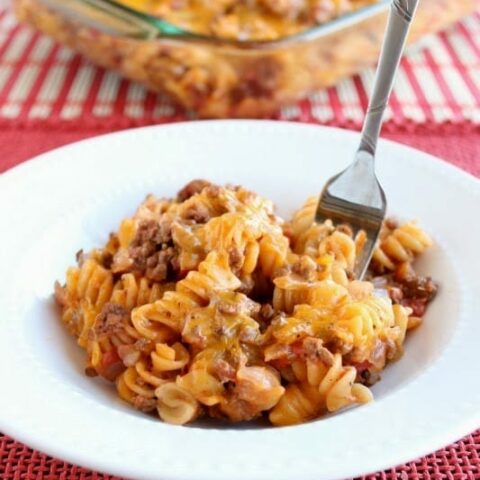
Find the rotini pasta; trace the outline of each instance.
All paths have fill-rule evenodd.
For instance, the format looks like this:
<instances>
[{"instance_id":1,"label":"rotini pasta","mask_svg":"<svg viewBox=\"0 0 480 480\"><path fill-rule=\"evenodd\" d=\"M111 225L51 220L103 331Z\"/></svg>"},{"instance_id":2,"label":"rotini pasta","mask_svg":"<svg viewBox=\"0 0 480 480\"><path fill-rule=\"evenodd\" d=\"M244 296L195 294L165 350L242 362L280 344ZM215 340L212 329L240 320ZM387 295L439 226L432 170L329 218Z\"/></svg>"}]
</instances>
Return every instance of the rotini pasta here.
<instances>
[{"instance_id":1,"label":"rotini pasta","mask_svg":"<svg viewBox=\"0 0 480 480\"><path fill-rule=\"evenodd\" d=\"M303 422L316 417L323 412L334 412L350 405L370 402L373 398L369 389L360 383L355 383L357 373L355 368L351 366L342 366L342 359L340 354L335 354L327 364L320 360L313 360L309 358L295 369L296 381L289 384L284 395L271 411L268 417L273 425L290 425Z\"/></svg>"},{"instance_id":2,"label":"rotini pasta","mask_svg":"<svg viewBox=\"0 0 480 480\"><path fill-rule=\"evenodd\" d=\"M292 238L295 244L302 234L306 232L313 224L319 198L312 196L314 197L309 197L305 203L300 209L296 211L289 225L290 226Z\"/></svg>"},{"instance_id":3,"label":"rotini pasta","mask_svg":"<svg viewBox=\"0 0 480 480\"><path fill-rule=\"evenodd\" d=\"M395 270L396 265L402 262L410 262L416 256L432 245L430 237L424 232L413 222L409 222L396 227L390 228L386 225L383 229L380 235L380 242L373 255L373 262L374 266L381 270Z\"/></svg>"},{"instance_id":4,"label":"rotini pasta","mask_svg":"<svg viewBox=\"0 0 480 480\"><path fill-rule=\"evenodd\" d=\"M197 271L192 271L182 280L178 282L175 291L165 293L161 299L154 303L145 305L136 309L132 313L132 321L137 331L150 340L161 341L172 332L180 334L183 328L185 319L190 311L195 308L207 304L215 292L225 290L235 290L240 286L240 282L230 269L227 255L223 253L218 253L214 251L209 254L205 260L199 266Z\"/></svg>"},{"instance_id":5,"label":"rotini pasta","mask_svg":"<svg viewBox=\"0 0 480 480\"><path fill-rule=\"evenodd\" d=\"M156 408L155 389L162 385L163 380L147 372L140 362L137 367L129 367L117 378L116 383L118 393L121 398L131 404L136 408L143 411L151 411Z\"/></svg>"},{"instance_id":6,"label":"rotini pasta","mask_svg":"<svg viewBox=\"0 0 480 480\"><path fill-rule=\"evenodd\" d=\"M122 275L120 280L114 286L110 300L114 304L120 305L129 311L144 304L152 303L161 298L166 291L174 290L176 284L172 283L164 283L164 284L152 282L144 277L137 279L132 273Z\"/></svg>"},{"instance_id":7,"label":"rotini pasta","mask_svg":"<svg viewBox=\"0 0 480 480\"><path fill-rule=\"evenodd\" d=\"M105 245L86 254L77 253L78 266L67 269L65 285L55 284L55 298L62 311L62 321L86 351L86 373L115 382L119 397L140 411L157 413L164 422L182 425L205 415L240 423L264 416L274 425L292 425L373 400L369 386L378 380L387 364L401 357L408 331L420 326L425 309L437 290L433 280L416 275L411 262L433 242L414 222L399 225L386 220L366 280L354 279L354 265L365 243L365 231L353 235L350 226L313 222L318 199L312 196L287 224L274 214L273 203L241 187L220 187L198 179L185 186L174 199L158 199L150 194L131 217L124 219Z\"/></svg>"},{"instance_id":8,"label":"rotini pasta","mask_svg":"<svg viewBox=\"0 0 480 480\"><path fill-rule=\"evenodd\" d=\"M91 257L82 261L78 267L70 267L67 271L66 278L66 282L63 287L57 282L55 286L56 297L61 306L63 307L62 318L68 329L73 335L84 339L87 334L95 316L110 299L113 289L113 274Z\"/></svg>"},{"instance_id":9,"label":"rotini pasta","mask_svg":"<svg viewBox=\"0 0 480 480\"><path fill-rule=\"evenodd\" d=\"M189 391L172 382L164 384L157 388L155 392L157 399L157 410L161 419L169 423L181 425L193 421L200 413L200 405Z\"/></svg>"}]
</instances>

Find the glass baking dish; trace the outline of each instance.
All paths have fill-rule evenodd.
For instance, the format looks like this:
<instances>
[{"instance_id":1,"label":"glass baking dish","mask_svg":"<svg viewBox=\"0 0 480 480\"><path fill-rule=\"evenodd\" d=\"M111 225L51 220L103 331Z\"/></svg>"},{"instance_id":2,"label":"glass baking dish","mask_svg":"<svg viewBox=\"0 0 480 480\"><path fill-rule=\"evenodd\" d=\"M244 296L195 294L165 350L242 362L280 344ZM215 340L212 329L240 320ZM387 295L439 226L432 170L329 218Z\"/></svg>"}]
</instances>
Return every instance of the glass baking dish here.
<instances>
[{"instance_id":1,"label":"glass baking dish","mask_svg":"<svg viewBox=\"0 0 480 480\"><path fill-rule=\"evenodd\" d=\"M286 38L258 42L224 40L187 32L156 17L150 16L108 0L13 0L17 17L79 52L92 61L172 97L181 105L196 112L200 117L263 117L271 115L281 106L302 98L314 90L335 84L338 80L374 63L378 55L390 0L382 0L345 16ZM413 42L424 35L441 29L475 10L475 0L422 0L412 27L409 41Z\"/></svg>"}]
</instances>

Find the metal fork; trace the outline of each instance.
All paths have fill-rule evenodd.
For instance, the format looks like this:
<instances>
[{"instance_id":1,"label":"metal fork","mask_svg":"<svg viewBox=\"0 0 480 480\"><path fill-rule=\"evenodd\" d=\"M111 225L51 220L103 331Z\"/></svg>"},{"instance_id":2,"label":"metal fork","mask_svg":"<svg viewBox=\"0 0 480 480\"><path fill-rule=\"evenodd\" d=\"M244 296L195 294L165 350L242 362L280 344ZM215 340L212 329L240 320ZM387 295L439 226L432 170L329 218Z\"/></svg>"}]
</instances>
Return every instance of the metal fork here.
<instances>
[{"instance_id":1,"label":"metal fork","mask_svg":"<svg viewBox=\"0 0 480 480\"><path fill-rule=\"evenodd\" d=\"M370 262L386 211L386 197L375 173L375 153L384 111L388 102L400 58L403 52L407 34L419 0L394 0L391 6L384 40L381 51L373 89L362 131L360 144L353 162L347 169L330 179L323 188L316 211L316 222L321 223L330 218L334 224L345 223L351 225L354 235L361 229L365 230L367 238L354 267L354 274L357 279L362 279Z\"/></svg>"}]
</instances>

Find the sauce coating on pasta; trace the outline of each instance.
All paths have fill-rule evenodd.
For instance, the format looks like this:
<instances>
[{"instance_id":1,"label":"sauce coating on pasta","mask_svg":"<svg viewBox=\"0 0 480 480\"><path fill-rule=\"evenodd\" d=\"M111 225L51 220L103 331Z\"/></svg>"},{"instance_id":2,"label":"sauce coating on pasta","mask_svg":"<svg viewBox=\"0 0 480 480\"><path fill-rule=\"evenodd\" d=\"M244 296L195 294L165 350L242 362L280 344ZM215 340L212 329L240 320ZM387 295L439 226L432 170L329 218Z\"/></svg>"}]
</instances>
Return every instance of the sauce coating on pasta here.
<instances>
[{"instance_id":1,"label":"sauce coating on pasta","mask_svg":"<svg viewBox=\"0 0 480 480\"><path fill-rule=\"evenodd\" d=\"M217 186L201 179L187 184L174 199L158 199L150 194L131 217L124 220L103 247L77 254L77 265L67 270L65 284L55 283L55 298L61 309L62 321L86 353L86 373L115 383L120 397L140 411L157 413L164 422L184 424L206 416L238 422L265 417L274 425L289 425L304 422L352 405L372 401L370 386L377 381L386 365L401 356L407 332L422 324L422 317L437 288L432 279L416 275L411 262L433 243L415 222L400 223L386 220L365 282L354 279L353 268L364 243L363 231L354 236L348 225L315 224L314 215L317 199L312 197L287 223L275 214L272 202L240 186Z\"/></svg>"}]
</instances>

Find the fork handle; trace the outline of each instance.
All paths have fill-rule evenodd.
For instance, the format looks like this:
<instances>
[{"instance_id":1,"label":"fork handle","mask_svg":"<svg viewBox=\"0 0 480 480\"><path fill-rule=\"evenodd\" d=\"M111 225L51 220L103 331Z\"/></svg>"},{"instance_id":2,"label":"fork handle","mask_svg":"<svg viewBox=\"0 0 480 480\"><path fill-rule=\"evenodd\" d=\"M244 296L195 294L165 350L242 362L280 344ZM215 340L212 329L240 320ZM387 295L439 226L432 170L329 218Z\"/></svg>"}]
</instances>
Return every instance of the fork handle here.
<instances>
[{"instance_id":1,"label":"fork handle","mask_svg":"<svg viewBox=\"0 0 480 480\"><path fill-rule=\"evenodd\" d=\"M405 43L409 28L419 0L393 0L390 11L384 39L379 60L373 89L363 127L359 151L365 151L374 156L381 128L383 115L386 108Z\"/></svg>"}]
</instances>

